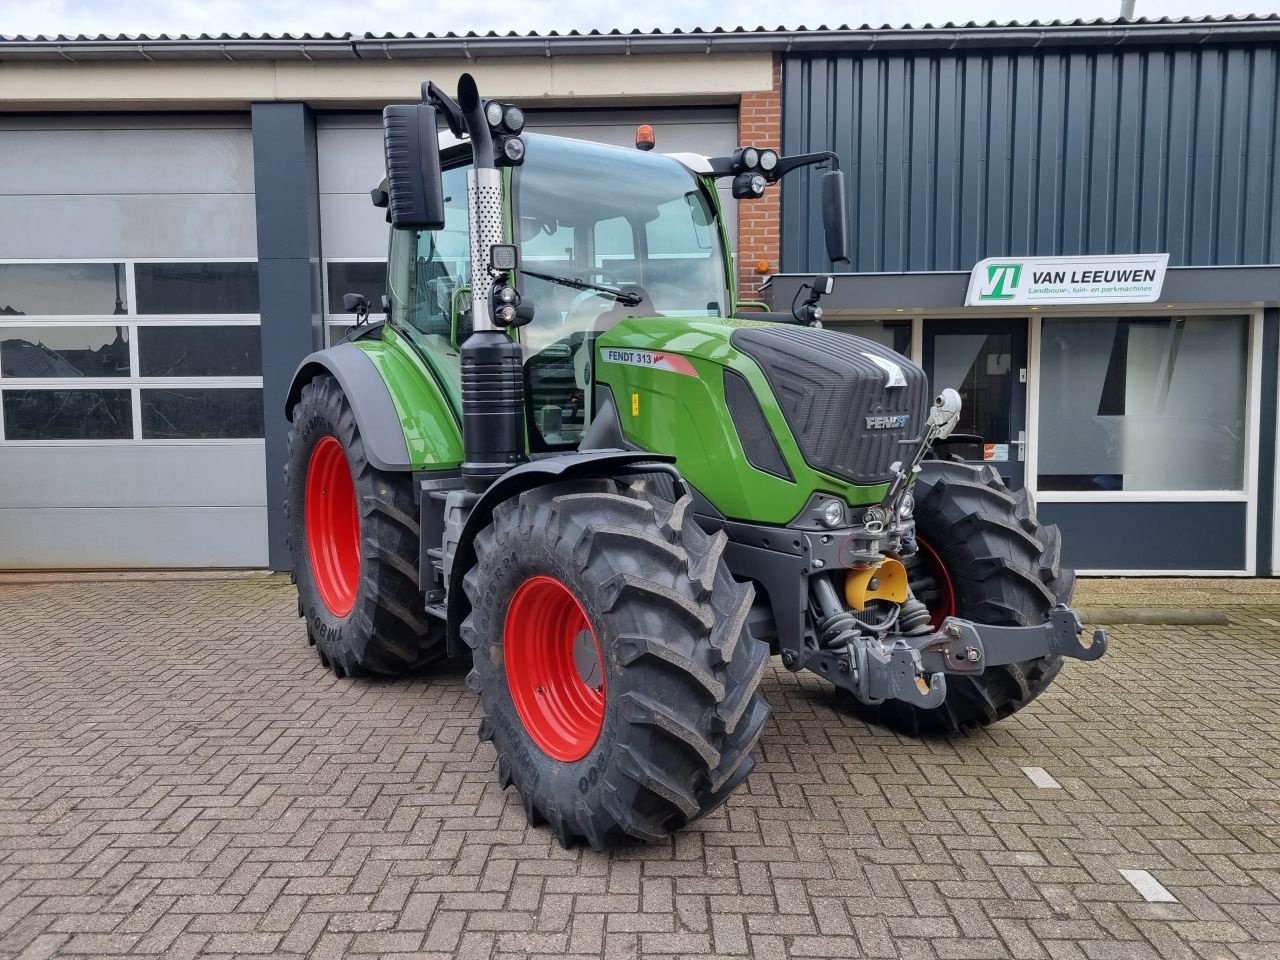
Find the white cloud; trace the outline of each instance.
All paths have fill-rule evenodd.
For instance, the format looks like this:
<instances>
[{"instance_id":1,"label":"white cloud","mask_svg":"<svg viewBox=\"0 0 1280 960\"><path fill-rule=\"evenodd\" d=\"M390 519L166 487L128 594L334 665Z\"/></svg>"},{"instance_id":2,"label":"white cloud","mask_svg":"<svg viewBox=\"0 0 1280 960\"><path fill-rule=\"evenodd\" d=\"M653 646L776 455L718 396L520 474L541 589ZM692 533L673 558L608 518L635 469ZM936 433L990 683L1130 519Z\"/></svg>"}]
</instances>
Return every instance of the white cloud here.
<instances>
[{"instance_id":1,"label":"white cloud","mask_svg":"<svg viewBox=\"0 0 1280 960\"><path fill-rule=\"evenodd\" d=\"M103 0L0 0L0 30L6 34L271 33L365 32L416 33L455 31L538 32L619 28L662 29L724 26L776 26L783 18L787 27L870 23L874 25L977 20L1044 20L1117 16L1120 0L1038 0L1030 4L1011 0L970 0L962 6L945 0L875 0L859 4L832 4L826 0L793 0L780 8L732 7L710 0L653 0L642 8L616 0L474 0L465 4L426 4L418 0ZM1138 16L1191 16L1268 11L1267 0L1137 0Z\"/></svg>"}]
</instances>

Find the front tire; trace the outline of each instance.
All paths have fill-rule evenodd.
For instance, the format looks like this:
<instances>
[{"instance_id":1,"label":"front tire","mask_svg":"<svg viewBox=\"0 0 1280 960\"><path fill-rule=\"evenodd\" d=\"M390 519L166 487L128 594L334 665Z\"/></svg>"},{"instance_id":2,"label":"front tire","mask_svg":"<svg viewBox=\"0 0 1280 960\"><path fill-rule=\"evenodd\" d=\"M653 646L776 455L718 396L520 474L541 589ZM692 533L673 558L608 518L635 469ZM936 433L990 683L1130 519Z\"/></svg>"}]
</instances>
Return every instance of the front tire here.
<instances>
[{"instance_id":1,"label":"front tire","mask_svg":"<svg viewBox=\"0 0 1280 960\"><path fill-rule=\"evenodd\" d=\"M445 656L443 629L426 616L418 580L419 523L410 475L379 471L369 464L351 405L334 377L323 374L304 385L293 411L286 475L289 540L298 592L298 609L323 664L339 676L397 675L415 671Z\"/></svg>"},{"instance_id":2,"label":"front tire","mask_svg":"<svg viewBox=\"0 0 1280 960\"><path fill-rule=\"evenodd\" d=\"M754 589L735 581L722 561L724 534L709 537L694 523L689 496L671 504L638 485L624 490L609 480L539 487L501 505L475 542L477 562L463 582L473 609L460 629L475 658L469 682L479 692L485 716L479 735L495 745L500 785L517 787L531 825L548 822L563 846L583 839L596 849L663 838L719 806L755 765L751 752L770 713L757 688L768 658L767 646L753 637L747 624Z\"/></svg>"},{"instance_id":3,"label":"front tire","mask_svg":"<svg viewBox=\"0 0 1280 960\"><path fill-rule=\"evenodd\" d=\"M918 552L906 562L913 594L929 606L935 628L950 614L988 625L1025 626L1045 623L1054 604L1069 602L1075 574L1060 565L1061 537L1057 527L1038 522L1034 502L1027 490L1009 491L993 467L954 462L925 460L915 487ZM849 698L850 710L864 720L912 736L950 735L991 724L1024 708L1049 687L1061 668L1061 657L1048 657L992 667L975 676L947 675L947 698L936 709L923 709L898 699L871 706Z\"/></svg>"}]
</instances>

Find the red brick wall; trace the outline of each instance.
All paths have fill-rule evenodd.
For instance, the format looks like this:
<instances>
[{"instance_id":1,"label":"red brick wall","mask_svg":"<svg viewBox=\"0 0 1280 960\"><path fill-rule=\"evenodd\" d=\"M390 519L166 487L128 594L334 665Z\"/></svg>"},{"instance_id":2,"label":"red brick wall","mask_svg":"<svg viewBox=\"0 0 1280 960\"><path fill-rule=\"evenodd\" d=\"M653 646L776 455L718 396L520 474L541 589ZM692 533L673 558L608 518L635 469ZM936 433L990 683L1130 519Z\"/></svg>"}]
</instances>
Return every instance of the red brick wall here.
<instances>
[{"instance_id":1,"label":"red brick wall","mask_svg":"<svg viewBox=\"0 0 1280 960\"><path fill-rule=\"evenodd\" d=\"M763 277L779 270L780 246L780 185L772 185L761 199L738 201L737 210L739 299L757 299L759 285ZM739 144L744 146L769 147L781 152L781 60L775 55L773 62L773 84L771 92L742 92L739 116ZM760 273L759 264L765 264L765 273Z\"/></svg>"}]
</instances>

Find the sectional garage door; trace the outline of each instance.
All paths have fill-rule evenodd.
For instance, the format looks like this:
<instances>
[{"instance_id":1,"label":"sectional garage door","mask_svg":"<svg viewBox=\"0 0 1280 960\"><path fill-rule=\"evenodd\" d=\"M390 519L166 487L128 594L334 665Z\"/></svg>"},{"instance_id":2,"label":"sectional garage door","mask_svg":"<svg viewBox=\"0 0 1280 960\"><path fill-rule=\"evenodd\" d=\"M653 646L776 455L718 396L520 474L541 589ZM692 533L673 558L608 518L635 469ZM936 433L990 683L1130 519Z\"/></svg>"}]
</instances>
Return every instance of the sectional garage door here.
<instances>
[{"instance_id":1,"label":"sectional garage door","mask_svg":"<svg viewBox=\"0 0 1280 960\"><path fill-rule=\"evenodd\" d=\"M0 568L259 566L266 564L265 487L252 151L247 116L184 119L0 118L0 282Z\"/></svg>"},{"instance_id":2,"label":"sectional garage door","mask_svg":"<svg viewBox=\"0 0 1280 960\"><path fill-rule=\"evenodd\" d=\"M380 118L375 115L322 116L318 125L318 143L322 249L325 260L325 299L330 341L340 338L351 320L342 313L341 300L345 292L362 292L375 307L380 301L387 243L384 212L371 205L369 192L383 176ZM632 147L637 124L649 122L656 130L658 152L715 155L730 154L737 143L737 109L689 108L638 112L624 111L528 112L527 128L531 131ZM735 208L726 182L721 194L733 237Z\"/></svg>"}]
</instances>

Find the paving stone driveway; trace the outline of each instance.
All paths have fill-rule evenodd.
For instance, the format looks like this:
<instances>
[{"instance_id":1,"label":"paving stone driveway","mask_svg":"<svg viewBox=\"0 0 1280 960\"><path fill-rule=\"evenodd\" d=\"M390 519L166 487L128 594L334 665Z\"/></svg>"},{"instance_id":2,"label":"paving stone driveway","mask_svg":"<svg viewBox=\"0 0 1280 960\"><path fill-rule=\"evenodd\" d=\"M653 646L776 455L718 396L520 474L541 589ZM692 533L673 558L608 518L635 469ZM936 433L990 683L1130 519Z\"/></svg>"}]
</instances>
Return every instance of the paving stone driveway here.
<instances>
[{"instance_id":1,"label":"paving stone driveway","mask_svg":"<svg viewBox=\"0 0 1280 960\"><path fill-rule=\"evenodd\" d=\"M775 669L764 681L774 712L756 772L726 807L667 845L606 855L558 848L547 829L528 829L515 795L497 790L492 750L476 741L477 704L456 673L402 682L341 681L324 672L306 645L284 577L0 586L0 956L343 956L572 957L679 956L975 958L1278 958L1280 952L1280 592L1273 585L1233 601L1233 627L1120 627L1101 667L1070 663L1058 685L1028 711L979 736L929 743L905 741L834 712L820 681ZM1179 902L1148 903L1118 870L1147 869ZM1039 788L1023 769L1042 767L1061 788Z\"/></svg>"}]
</instances>

